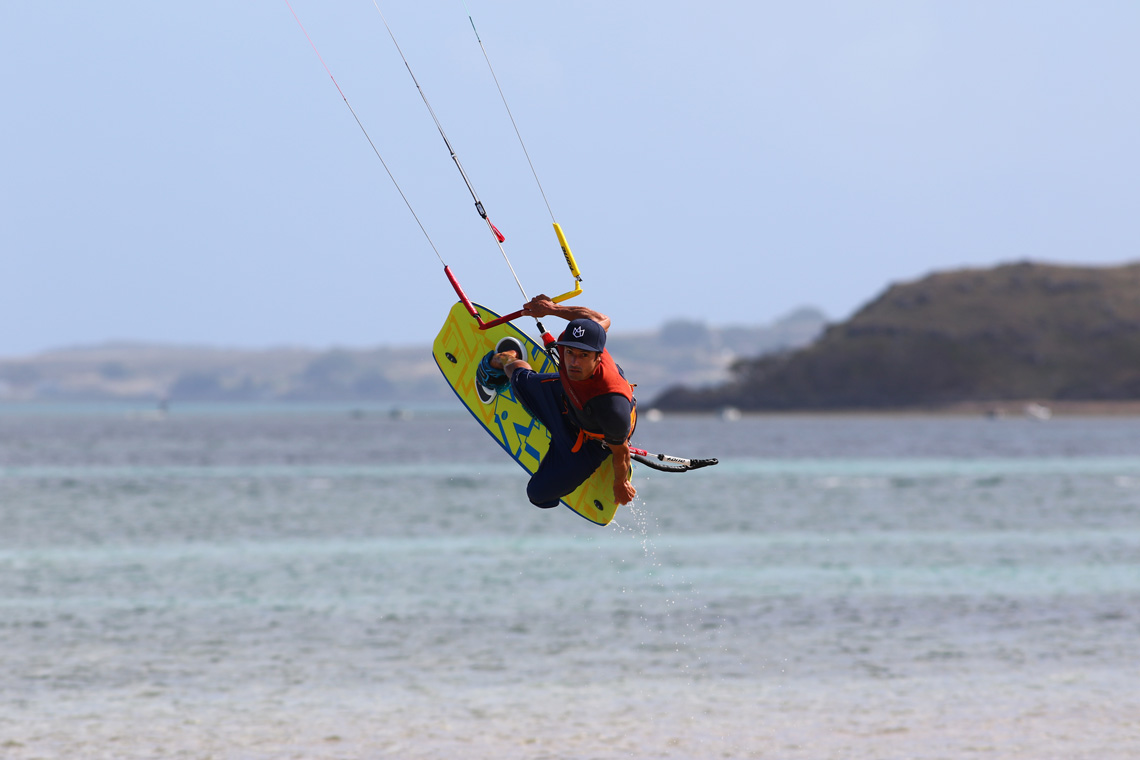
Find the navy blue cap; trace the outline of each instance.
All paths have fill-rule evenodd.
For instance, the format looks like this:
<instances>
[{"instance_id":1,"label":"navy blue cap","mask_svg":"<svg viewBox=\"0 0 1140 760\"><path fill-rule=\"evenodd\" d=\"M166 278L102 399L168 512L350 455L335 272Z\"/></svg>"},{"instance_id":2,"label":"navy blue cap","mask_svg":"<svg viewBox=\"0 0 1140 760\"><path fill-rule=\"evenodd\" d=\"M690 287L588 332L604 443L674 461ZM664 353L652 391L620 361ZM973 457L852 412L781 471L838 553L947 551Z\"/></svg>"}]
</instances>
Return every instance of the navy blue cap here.
<instances>
[{"instance_id":1,"label":"navy blue cap","mask_svg":"<svg viewBox=\"0 0 1140 760\"><path fill-rule=\"evenodd\" d=\"M599 323L591 319L583 318L571 320L554 345L594 352L600 352L604 350L606 341L606 332Z\"/></svg>"}]
</instances>

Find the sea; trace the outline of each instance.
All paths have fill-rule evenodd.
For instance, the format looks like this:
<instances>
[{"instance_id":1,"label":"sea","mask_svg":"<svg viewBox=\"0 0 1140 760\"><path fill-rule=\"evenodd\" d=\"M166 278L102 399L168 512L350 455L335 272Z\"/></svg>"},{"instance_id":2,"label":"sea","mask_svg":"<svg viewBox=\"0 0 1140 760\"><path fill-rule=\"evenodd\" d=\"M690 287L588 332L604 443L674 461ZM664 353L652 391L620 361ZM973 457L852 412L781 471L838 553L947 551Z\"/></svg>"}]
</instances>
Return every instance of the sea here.
<instances>
[{"instance_id":1,"label":"sea","mask_svg":"<svg viewBox=\"0 0 1140 760\"><path fill-rule=\"evenodd\" d=\"M670 416L641 423L634 442L653 452L720 459L718 466L678 475L636 468L637 500L603 528L564 508L537 510L524 499L526 476L461 409L328 406L175 406L166 412L120 405L0 406L0 758L469 759L741 758L827 760L949 758L1108 760L1140 757L1140 418L857 415Z\"/></svg>"}]
</instances>

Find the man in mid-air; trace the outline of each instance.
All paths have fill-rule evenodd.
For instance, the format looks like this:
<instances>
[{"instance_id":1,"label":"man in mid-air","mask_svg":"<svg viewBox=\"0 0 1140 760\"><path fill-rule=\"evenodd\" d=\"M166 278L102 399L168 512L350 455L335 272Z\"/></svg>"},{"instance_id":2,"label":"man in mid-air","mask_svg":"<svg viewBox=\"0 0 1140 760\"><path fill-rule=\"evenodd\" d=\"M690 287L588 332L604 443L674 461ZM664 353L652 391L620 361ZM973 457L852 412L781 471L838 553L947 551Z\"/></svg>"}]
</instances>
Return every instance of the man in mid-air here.
<instances>
[{"instance_id":1,"label":"man in mid-air","mask_svg":"<svg viewBox=\"0 0 1140 760\"><path fill-rule=\"evenodd\" d=\"M587 308L556 304L543 294L524 304L523 315L539 318L554 316L570 321L555 344L559 353L559 372L540 375L523 358L522 345L508 338L482 360L478 379L484 386L503 387L509 383L516 397L550 432L552 444L528 484L527 495L533 505L549 509L591 476L607 457L613 456L614 474L613 493L616 504L629 504L637 494L629 479L631 472L631 454L629 444L636 422L636 405L633 388L605 348L606 333L611 323L607 316Z\"/></svg>"}]
</instances>

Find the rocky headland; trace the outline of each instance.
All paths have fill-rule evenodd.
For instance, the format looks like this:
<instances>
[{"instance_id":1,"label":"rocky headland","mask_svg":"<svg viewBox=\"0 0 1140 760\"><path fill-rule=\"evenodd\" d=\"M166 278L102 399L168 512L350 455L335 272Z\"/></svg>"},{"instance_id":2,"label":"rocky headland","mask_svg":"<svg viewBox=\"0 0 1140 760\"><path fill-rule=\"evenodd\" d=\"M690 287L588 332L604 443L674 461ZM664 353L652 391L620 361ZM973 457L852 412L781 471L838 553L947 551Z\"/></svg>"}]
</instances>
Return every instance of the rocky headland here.
<instances>
[{"instance_id":1,"label":"rocky headland","mask_svg":"<svg viewBox=\"0 0 1140 760\"><path fill-rule=\"evenodd\" d=\"M828 326L816 341L802 349L736 361L727 382L705 387L673 386L652 403L663 411L711 411L733 407L742 411L941 408L1015 400L1069 403L1126 403L1140 400L1140 263L1111 267L1073 267L1024 262L990 268L937 272L917 281L892 285L846 321Z\"/></svg>"}]
</instances>

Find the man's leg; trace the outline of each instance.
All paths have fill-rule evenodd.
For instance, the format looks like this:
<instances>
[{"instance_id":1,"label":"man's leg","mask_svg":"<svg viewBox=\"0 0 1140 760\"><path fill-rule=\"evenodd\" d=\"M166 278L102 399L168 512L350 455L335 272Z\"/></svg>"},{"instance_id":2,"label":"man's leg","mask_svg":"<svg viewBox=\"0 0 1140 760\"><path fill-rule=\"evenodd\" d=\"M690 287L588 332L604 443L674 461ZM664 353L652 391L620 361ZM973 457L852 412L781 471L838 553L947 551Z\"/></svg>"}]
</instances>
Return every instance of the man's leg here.
<instances>
[{"instance_id":1,"label":"man's leg","mask_svg":"<svg viewBox=\"0 0 1140 760\"><path fill-rule=\"evenodd\" d=\"M511 374L511 386L516 398L547 428L551 436L550 447L528 484L527 495L533 505L543 508L551 508L557 506L561 497L570 493L589 477L610 453L608 449L591 441L586 441L577 453L572 450L578 439L578 429L568 422L562 406L563 402L561 384L557 374L542 374L520 369Z\"/></svg>"},{"instance_id":2,"label":"man's leg","mask_svg":"<svg viewBox=\"0 0 1140 760\"><path fill-rule=\"evenodd\" d=\"M588 442L577 452L555 448L552 437L552 444L537 470L528 483L527 494L532 504L541 508L551 508L559 505L560 499L573 491L589 478L610 453L593 442Z\"/></svg>"}]
</instances>

